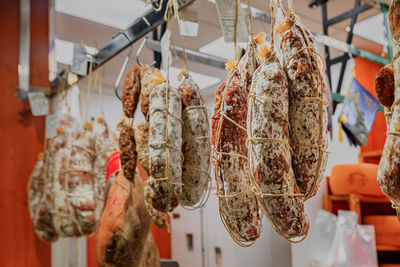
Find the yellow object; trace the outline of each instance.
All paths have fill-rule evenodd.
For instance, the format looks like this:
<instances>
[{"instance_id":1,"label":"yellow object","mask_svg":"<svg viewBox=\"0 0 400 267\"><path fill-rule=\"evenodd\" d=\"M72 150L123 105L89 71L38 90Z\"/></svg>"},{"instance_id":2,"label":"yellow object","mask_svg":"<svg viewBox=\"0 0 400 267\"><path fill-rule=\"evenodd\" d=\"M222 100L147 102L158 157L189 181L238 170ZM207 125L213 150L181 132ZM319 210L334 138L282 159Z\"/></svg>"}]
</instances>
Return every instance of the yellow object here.
<instances>
[{"instance_id":1,"label":"yellow object","mask_svg":"<svg viewBox=\"0 0 400 267\"><path fill-rule=\"evenodd\" d=\"M347 122L347 118L345 114L342 114L339 119L339 141L342 142L343 142L343 128L342 123L346 123Z\"/></svg>"},{"instance_id":2,"label":"yellow object","mask_svg":"<svg viewBox=\"0 0 400 267\"><path fill-rule=\"evenodd\" d=\"M258 56L261 60L265 60L270 51L270 49L264 45L260 48L259 54L258 52Z\"/></svg>"},{"instance_id":3,"label":"yellow object","mask_svg":"<svg viewBox=\"0 0 400 267\"><path fill-rule=\"evenodd\" d=\"M98 122L100 124L104 123L104 118L102 117L98 117L97 123Z\"/></svg>"},{"instance_id":4,"label":"yellow object","mask_svg":"<svg viewBox=\"0 0 400 267\"><path fill-rule=\"evenodd\" d=\"M255 43L259 45L261 45L265 42L266 38L266 36L265 32L260 32L254 39Z\"/></svg>"},{"instance_id":5,"label":"yellow object","mask_svg":"<svg viewBox=\"0 0 400 267\"><path fill-rule=\"evenodd\" d=\"M183 76L187 76L188 74L187 70L184 68L184 70L183 68L178 76L178 81L181 81L183 77Z\"/></svg>"},{"instance_id":6,"label":"yellow object","mask_svg":"<svg viewBox=\"0 0 400 267\"><path fill-rule=\"evenodd\" d=\"M154 85L158 85L162 83L163 83L164 79L164 78L161 73L157 70L152 74L151 81Z\"/></svg>"},{"instance_id":7,"label":"yellow object","mask_svg":"<svg viewBox=\"0 0 400 267\"><path fill-rule=\"evenodd\" d=\"M84 126L84 129L91 131L93 130L93 124L90 122L86 122Z\"/></svg>"},{"instance_id":8,"label":"yellow object","mask_svg":"<svg viewBox=\"0 0 400 267\"><path fill-rule=\"evenodd\" d=\"M278 34L282 36L290 27L290 25L291 27L290 22L288 18L286 21L277 26L277 30Z\"/></svg>"},{"instance_id":9,"label":"yellow object","mask_svg":"<svg viewBox=\"0 0 400 267\"><path fill-rule=\"evenodd\" d=\"M228 71L230 71L234 66L235 65L233 60L231 59L229 59L227 63L225 65L225 69Z\"/></svg>"}]
</instances>

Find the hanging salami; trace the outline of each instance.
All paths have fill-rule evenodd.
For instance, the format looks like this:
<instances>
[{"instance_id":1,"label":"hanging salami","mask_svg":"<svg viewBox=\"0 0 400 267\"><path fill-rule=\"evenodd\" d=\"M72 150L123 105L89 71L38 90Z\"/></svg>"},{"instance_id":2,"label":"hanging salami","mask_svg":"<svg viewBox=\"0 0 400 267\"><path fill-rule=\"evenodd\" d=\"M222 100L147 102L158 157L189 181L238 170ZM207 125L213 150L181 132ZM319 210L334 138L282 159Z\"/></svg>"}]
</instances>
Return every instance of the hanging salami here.
<instances>
[{"instance_id":1,"label":"hanging salami","mask_svg":"<svg viewBox=\"0 0 400 267\"><path fill-rule=\"evenodd\" d=\"M57 152L56 161L54 189L55 200L54 201L54 215L53 222L58 234L65 237L87 235L91 233L95 230L97 223L95 216L96 201L94 191L93 170L94 150L94 141L92 135L92 125L88 122L84 128L77 132L71 143L71 148L66 148L62 149Z\"/></svg>"},{"instance_id":2,"label":"hanging salami","mask_svg":"<svg viewBox=\"0 0 400 267\"><path fill-rule=\"evenodd\" d=\"M249 96L249 109L247 117L250 174L256 187L256 194L265 214L278 234L292 242L294 238L305 237L309 228L309 222L304 210L303 197L296 183L291 163L291 150L289 142L289 105L288 84L286 75L277 58L274 51L270 51L266 57L265 62L258 68L254 74Z\"/></svg>"},{"instance_id":3,"label":"hanging salami","mask_svg":"<svg viewBox=\"0 0 400 267\"><path fill-rule=\"evenodd\" d=\"M58 236L54 229L52 221L43 220L41 217L43 217L43 211L45 211L44 217L50 217L52 210L49 210L48 204L49 204L45 197L46 195L46 172L45 155L42 153L40 153L38 160L35 165L29 180L27 187L29 210L32 221L33 228L37 236L42 240L48 242L52 242L57 240Z\"/></svg>"},{"instance_id":4,"label":"hanging salami","mask_svg":"<svg viewBox=\"0 0 400 267\"><path fill-rule=\"evenodd\" d=\"M182 94L183 112L182 116L183 122L183 130L182 128L183 140L182 148L184 159L182 169L182 184L181 205L193 207L202 200L205 192L210 181L210 158L211 154L210 133L207 110L200 92L198 85L194 82L190 76L186 75L178 90ZM204 204L204 201L201 201L200 206Z\"/></svg>"},{"instance_id":5,"label":"hanging salami","mask_svg":"<svg viewBox=\"0 0 400 267\"><path fill-rule=\"evenodd\" d=\"M121 166L125 176L128 180L133 182L136 169L137 158L136 145L134 135L134 129L132 125L132 121L128 119L125 118L124 117L117 127L120 131L119 143L120 151L121 151L120 156Z\"/></svg>"},{"instance_id":6,"label":"hanging salami","mask_svg":"<svg viewBox=\"0 0 400 267\"><path fill-rule=\"evenodd\" d=\"M305 29L300 20L293 12L292 5L290 5L291 11L289 18L285 19L283 10L279 0L275 0L276 4L274 9L278 12L276 17L278 25L276 30L279 35L274 38L277 42L279 50L283 57L283 65L288 77L290 101L289 106L290 142L293 153L292 158L292 165L296 179L301 191L305 196L305 201L316 194L326 166L328 156L327 151L328 142L327 140L328 132L327 132L326 85L323 78L324 76L322 68L323 62L316 50L314 40L309 31Z\"/></svg>"},{"instance_id":7,"label":"hanging salami","mask_svg":"<svg viewBox=\"0 0 400 267\"><path fill-rule=\"evenodd\" d=\"M133 118L139 101L139 99L141 88L141 82L140 78L141 68L138 66L134 66L127 74L124 82L122 98L122 102L124 114L129 118Z\"/></svg>"},{"instance_id":8,"label":"hanging salami","mask_svg":"<svg viewBox=\"0 0 400 267\"><path fill-rule=\"evenodd\" d=\"M176 89L170 86L168 82L163 82L154 88L150 95L149 118L149 166L150 176L148 182L153 207L162 212L170 212L178 205L182 189L181 179L182 177L182 154L181 150L182 142L182 106L181 99Z\"/></svg>"},{"instance_id":9,"label":"hanging salami","mask_svg":"<svg viewBox=\"0 0 400 267\"><path fill-rule=\"evenodd\" d=\"M95 155L93 171L94 173L94 191L96 198L96 220L99 220L104 203L104 191L106 179L107 169L107 162L109 158L117 149L117 139L116 135L112 132L110 128L101 116L98 119L99 126L94 136L94 149Z\"/></svg>"},{"instance_id":10,"label":"hanging salami","mask_svg":"<svg viewBox=\"0 0 400 267\"><path fill-rule=\"evenodd\" d=\"M135 127L134 135L136 144L137 154L140 164L146 171L148 174L149 172L149 149L148 145L149 135L149 123L146 121L142 122L139 122Z\"/></svg>"},{"instance_id":11,"label":"hanging salami","mask_svg":"<svg viewBox=\"0 0 400 267\"><path fill-rule=\"evenodd\" d=\"M146 119L148 120L148 117L147 119L149 108L150 94L153 89L156 85L153 80L152 82L153 76L154 73L159 73L158 69L153 68L148 65L146 65L141 67L141 71L140 75L141 79L141 83L140 102L141 110Z\"/></svg>"},{"instance_id":12,"label":"hanging salami","mask_svg":"<svg viewBox=\"0 0 400 267\"><path fill-rule=\"evenodd\" d=\"M212 138L213 160L215 176L219 201L219 210L221 218L232 238L241 246L249 246L259 237L262 230L262 223L259 208L255 194L250 190L251 184L248 175L248 167L246 137L247 92L236 68L233 68L229 73L228 77L225 82L221 84L217 90L215 100L215 107L212 118Z\"/></svg>"},{"instance_id":13,"label":"hanging salami","mask_svg":"<svg viewBox=\"0 0 400 267\"><path fill-rule=\"evenodd\" d=\"M391 93L383 94L384 98L382 102L391 115L390 121L388 127L387 137L379 165L378 172L378 181L381 191L392 201L392 207L395 209L400 221L400 166L398 163L400 160L400 156L398 152L400 149L400 70L400 62L399 58L400 52L400 0L393 0L389 9L389 17L394 55L392 62L394 77L394 101L390 109L387 108L391 101ZM391 89L389 86L389 93Z\"/></svg>"},{"instance_id":14,"label":"hanging salami","mask_svg":"<svg viewBox=\"0 0 400 267\"><path fill-rule=\"evenodd\" d=\"M375 79L375 91L379 102L383 105L386 122L387 130L389 130L392 116L392 107L394 100L395 87L394 84L394 76L392 64L388 64L380 69L376 74Z\"/></svg>"}]
</instances>

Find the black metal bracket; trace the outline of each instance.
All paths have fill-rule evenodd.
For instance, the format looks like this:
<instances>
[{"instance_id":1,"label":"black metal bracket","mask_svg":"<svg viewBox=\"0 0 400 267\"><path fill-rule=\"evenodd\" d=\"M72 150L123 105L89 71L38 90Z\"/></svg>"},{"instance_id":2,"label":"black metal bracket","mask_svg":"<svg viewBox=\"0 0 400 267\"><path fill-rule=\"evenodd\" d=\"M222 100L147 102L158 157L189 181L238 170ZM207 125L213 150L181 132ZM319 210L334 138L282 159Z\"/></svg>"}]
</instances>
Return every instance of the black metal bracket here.
<instances>
[{"instance_id":1,"label":"black metal bracket","mask_svg":"<svg viewBox=\"0 0 400 267\"><path fill-rule=\"evenodd\" d=\"M86 76L89 71L90 61L92 64L92 70L95 70L123 51L148 33L155 29L164 22L165 11L167 7L168 1L165 0L158 3L163 3L159 11L152 9L144 15L136 20L127 30L117 33L107 45L99 50L97 54L93 55L89 55L86 51L80 51L79 56L80 64L83 70L81 74L77 76L79 80ZM66 70L62 70L54 80L50 82L49 95L51 96L62 90L66 89L68 86L66 74ZM178 0L179 8L183 8L194 2L196 0ZM161 29L162 35L166 26L162 25ZM154 58L160 62L161 59L158 55ZM23 99L25 95L19 94L21 98L19 99ZM155 6L157 9L158 5Z\"/></svg>"},{"instance_id":2,"label":"black metal bracket","mask_svg":"<svg viewBox=\"0 0 400 267\"><path fill-rule=\"evenodd\" d=\"M357 20L358 14L372 8L372 6L365 4L361 4L360 0L354 0L354 7L350 10L343 13L333 18L328 19L327 6L327 1L322 1L321 4L322 8L323 30L324 35L328 35L328 31L329 27L335 24L347 19L351 18L348 34L346 40L347 45L352 43L354 26ZM336 93L340 93L343 81L345 71L349 55L345 53L338 57L332 59L330 56L330 50L329 46L325 46L325 51L326 71L328 78L329 84L332 89L331 90ZM338 83L335 91L332 86L331 66L340 63L341 66ZM334 112L338 102L335 101L333 107Z\"/></svg>"}]
</instances>

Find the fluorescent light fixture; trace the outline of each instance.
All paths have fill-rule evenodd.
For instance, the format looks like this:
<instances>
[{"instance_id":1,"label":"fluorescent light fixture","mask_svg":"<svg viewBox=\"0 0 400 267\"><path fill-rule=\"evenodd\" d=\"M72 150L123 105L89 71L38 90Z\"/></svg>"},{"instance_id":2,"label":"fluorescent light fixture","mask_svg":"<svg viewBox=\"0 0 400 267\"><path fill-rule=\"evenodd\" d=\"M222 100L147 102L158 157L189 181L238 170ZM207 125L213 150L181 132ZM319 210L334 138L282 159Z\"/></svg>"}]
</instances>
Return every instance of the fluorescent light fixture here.
<instances>
[{"instance_id":1,"label":"fluorescent light fixture","mask_svg":"<svg viewBox=\"0 0 400 267\"><path fill-rule=\"evenodd\" d=\"M223 37L221 37L215 40L198 49L200 52L222 58L229 59L233 59L235 54L234 51L234 44L232 43L227 43L225 42ZM238 43L238 48L242 48L246 49L247 43ZM267 42L263 43L269 47L270 46L270 42L266 41Z\"/></svg>"},{"instance_id":2,"label":"fluorescent light fixture","mask_svg":"<svg viewBox=\"0 0 400 267\"><path fill-rule=\"evenodd\" d=\"M354 34L374 42L385 46L387 45L386 34L386 30L384 24L384 18L382 13L377 15L356 23L354 26Z\"/></svg>"},{"instance_id":3,"label":"fluorescent light fixture","mask_svg":"<svg viewBox=\"0 0 400 267\"><path fill-rule=\"evenodd\" d=\"M201 90L205 89L214 85L220 82L221 80L220 78L203 74L195 72L190 71L190 74L192 78L198 85ZM170 67L169 80L172 87L178 88L181 82L177 80L177 78L181 71L181 69L173 67ZM166 70L162 69L161 72L162 73L165 78L166 76Z\"/></svg>"},{"instance_id":4,"label":"fluorescent light fixture","mask_svg":"<svg viewBox=\"0 0 400 267\"><path fill-rule=\"evenodd\" d=\"M234 52L234 44L232 43L227 43L225 42L223 37L219 37L219 38L215 40L200 48L199 51L203 53L223 58L227 59L232 58L234 58L235 53ZM238 43L238 48L245 48L247 44L248 43Z\"/></svg>"},{"instance_id":5,"label":"fluorescent light fixture","mask_svg":"<svg viewBox=\"0 0 400 267\"><path fill-rule=\"evenodd\" d=\"M55 7L56 11L68 15L76 17L96 23L101 24L121 30L125 30L138 18L151 9L151 5L146 5L144 1L138 0L56 0Z\"/></svg>"},{"instance_id":6,"label":"fluorescent light fixture","mask_svg":"<svg viewBox=\"0 0 400 267\"><path fill-rule=\"evenodd\" d=\"M73 61L73 54L74 44L75 43L55 38L55 54L56 62L59 63L68 65L72 65ZM98 51L95 47L85 46L86 50L89 54L97 54Z\"/></svg>"}]
</instances>

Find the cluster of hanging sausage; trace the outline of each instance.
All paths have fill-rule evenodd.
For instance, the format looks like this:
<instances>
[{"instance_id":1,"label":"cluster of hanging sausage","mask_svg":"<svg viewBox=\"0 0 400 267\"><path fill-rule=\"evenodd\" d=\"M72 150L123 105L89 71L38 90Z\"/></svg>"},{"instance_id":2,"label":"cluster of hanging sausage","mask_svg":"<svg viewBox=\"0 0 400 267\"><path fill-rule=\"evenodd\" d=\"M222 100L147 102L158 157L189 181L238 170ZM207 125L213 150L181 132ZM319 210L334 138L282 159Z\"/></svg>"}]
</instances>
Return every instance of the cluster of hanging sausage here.
<instances>
[{"instance_id":1,"label":"cluster of hanging sausage","mask_svg":"<svg viewBox=\"0 0 400 267\"><path fill-rule=\"evenodd\" d=\"M314 47L314 39L292 12L289 17L285 16L279 0L273 1L272 45L270 49L263 46L258 54L257 44L265 42L260 34L250 42L245 54L237 64L232 61L227 64L229 73L225 82L218 88L215 99L215 107L212 119L212 134L213 158L221 218L232 237L239 245L249 246L259 237L262 227L260 207L277 233L291 242L299 242L308 235L309 221L304 210L304 201L316 194L325 169L327 158L327 126L326 89L321 68L322 62Z\"/></svg>"},{"instance_id":2,"label":"cluster of hanging sausage","mask_svg":"<svg viewBox=\"0 0 400 267\"><path fill-rule=\"evenodd\" d=\"M207 188L209 183L210 151L208 117L200 91L197 85L186 72L179 88L173 88L163 77L158 69L146 65L141 67L133 67L126 77L122 99L125 117L119 125L121 132L120 137L121 163L124 176L133 182L136 166L136 157L149 176L144 188L146 207L154 222L160 227L165 227L167 223L166 213L172 211L180 204L185 207L198 207L204 203ZM139 103L142 112L146 120L133 125L134 114Z\"/></svg>"},{"instance_id":3,"label":"cluster of hanging sausage","mask_svg":"<svg viewBox=\"0 0 400 267\"><path fill-rule=\"evenodd\" d=\"M32 173L28 185L28 192L29 208L35 232L42 240L49 242L57 240L58 236L65 237L73 237L91 234L96 229L104 203L104 190L108 157L117 149L116 137L103 119L99 118L98 130L92 134L92 123L86 123L84 127L76 132L74 136L69 138L63 130L58 129L58 135L49 140L48 149L40 155Z\"/></svg>"}]
</instances>

